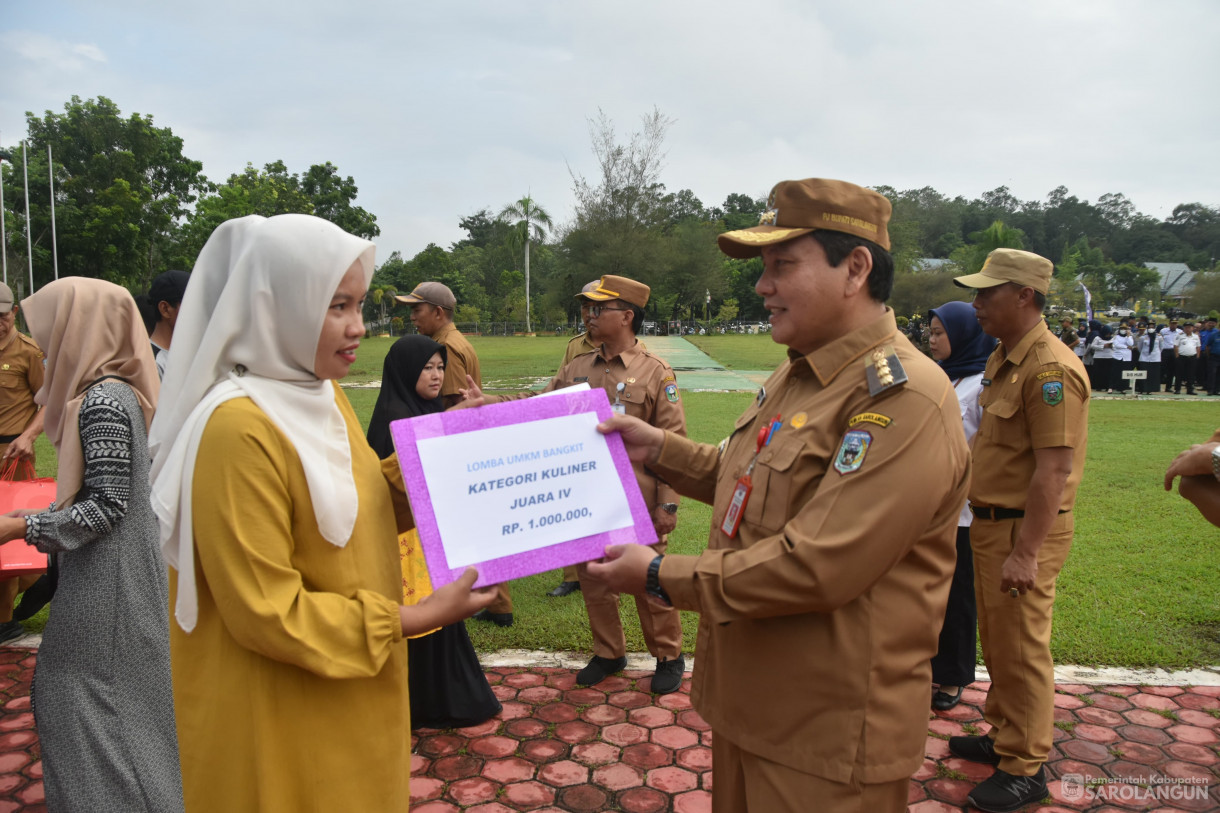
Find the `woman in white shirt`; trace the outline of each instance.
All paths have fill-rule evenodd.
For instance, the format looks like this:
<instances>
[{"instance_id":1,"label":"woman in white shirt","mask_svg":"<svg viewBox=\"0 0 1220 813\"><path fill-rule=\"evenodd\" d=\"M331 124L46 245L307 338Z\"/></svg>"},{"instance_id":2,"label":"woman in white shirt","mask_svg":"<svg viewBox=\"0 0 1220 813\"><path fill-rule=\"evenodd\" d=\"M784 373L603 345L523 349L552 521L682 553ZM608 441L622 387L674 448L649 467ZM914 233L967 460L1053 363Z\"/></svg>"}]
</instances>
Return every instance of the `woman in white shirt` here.
<instances>
[{"instance_id":1,"label":"woman in white shirt","mask_svg":"<svg viewBox=\"0 0 1220 813\"><path fill-rule=\"evenodd\" d=\"M1139 369L1147 372L1147 379L1137 382L1137 391L1147 393L1160 391L1161 385L1161 352L1163 348L1162 338L1154 328L1149 327L1139 332L1136 338L1136 349L1139 353L1138 364Z\"/></svg>"},{"instance_id":2,"label":"woman in white shirt","mask_svg":"<svg viewBox=\"0 0 1220 813\"><path fill-rule=\"evenodd\" d=\"M1113 333L1107 325L1101 325L1099 334L1091 341L1091 347L1093 351L1094 365L1093 388L1099 390L1104 389L1108 392L1113 393L1113 369L1115 357L1113 349Z\"/></svg>"},{"instance_id":3,"label":"woman in white shirt","mask_svg":"<svg viewBox=\"0 0 1220 813\"><path fill-rule=\"evenodd\" d=\"M1126 324L1122 324L1113 338L1112 351L1115 357L1112 367L1113 373L1112 387L1120 392L1125 392L1128 388L1127 379L1122 379L1122 372L1133 369L1133 360L1132 349L1135 343L1129 328Z\"/></svg>"},{"instance_id":4,"label":"woman in white shirt","mask_svg":"<svg viewBox=\"0 0 1220 813\"><path fill-rule=\"evenodd\" d=\"M963 688L973 682L975 673L977 608L975 600L972 553L969 534L972 515L967 502L960 515L956 542L957 558L937 654L932 660L933 683L938 687L932 698L932 709L945 711L960 703ZM986 361L995 347L997 340L983 333L974 315L973 307L966 302L950 302L931 311L929 343L933 356L953 382L959 403L967 442L972 443L981 419L979 400Z\"/></svg>"}]
</instances>

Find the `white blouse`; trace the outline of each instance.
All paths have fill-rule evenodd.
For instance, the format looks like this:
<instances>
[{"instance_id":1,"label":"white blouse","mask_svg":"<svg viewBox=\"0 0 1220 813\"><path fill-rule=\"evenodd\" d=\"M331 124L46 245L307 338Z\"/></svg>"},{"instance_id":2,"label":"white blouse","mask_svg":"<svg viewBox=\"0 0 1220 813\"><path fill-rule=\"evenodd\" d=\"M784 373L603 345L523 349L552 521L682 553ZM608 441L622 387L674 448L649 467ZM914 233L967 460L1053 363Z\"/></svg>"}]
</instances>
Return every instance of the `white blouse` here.
<instances>
[{"instance_id":1,"label":"white blouse","mask_svg":"<svg viewBox=\"0 0 1220 813\"><path fill-rule=\"evenodd\" d=\"M974 438L980 425L982 410L979 404L979 398L982 388L983 372L954 380L954 387L959 403L965 436L968 444L972 446ZM973 518L968 500L959 517L958 527L970 527Z\"/></svg>"}]
</instances>

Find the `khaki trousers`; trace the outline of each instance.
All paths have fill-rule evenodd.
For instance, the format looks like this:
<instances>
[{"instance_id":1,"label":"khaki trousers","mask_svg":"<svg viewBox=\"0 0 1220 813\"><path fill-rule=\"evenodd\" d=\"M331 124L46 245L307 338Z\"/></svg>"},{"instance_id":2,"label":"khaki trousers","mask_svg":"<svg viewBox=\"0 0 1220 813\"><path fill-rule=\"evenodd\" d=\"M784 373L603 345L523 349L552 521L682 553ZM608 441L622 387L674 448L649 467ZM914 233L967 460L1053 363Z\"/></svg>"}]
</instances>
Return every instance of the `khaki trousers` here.
<instances>
[{"instance_id":1,"label":"khaki trousers","mask_svg":"<svg viewBox=\"0 0 1220 813\"><path fill-rule=\"evenodd\" d=\"M883 783L869 784L838 783L779 764L742 750L726 738L713 732L712 744L714 788L712 802L713 813L877 813L905 813L907 806L910 779L906 778Z\"/></svg>"},{"instance_id":2,"label":"khaki trousers","mask_svg":"<svg viewBox=\"0 0 1220 813\"><path fill-rule=\"evenodd\" d=\"M1058 515L1038 553L1038 568L1034 589L1016 599L1000 590L1002 566L1013 549L1023 519L993 521L976 518L971 527L971 540L974 556L976 599L983 656L992 681L983 717L991 726L1000 769L1017 776L1032 776L1047 759L1053 742L1054 702L1054 678L1050 644L1056 580L1069 552L1075 523L1071 512Z\"/></svg>"},{"instance_id":3,"label":"khaki trousers","mask_svg":"<svg viewBox=\"0 0 1220 813\"><path fill-rule=\"evenodd\" d=\"M619 611L619 594L589 573L584 563L577 565L577 572L594 642L594 655L606 658L617 658L626 655L626 643ZM641 595L634 597L641 628L650 653L657 659L677 658L682 652L682 629L679 613L675 608L662 606ZM659 554L664 554L666 547L666 538L662 537L661 541L651 547Z\"/></svg>"}]
</instances>

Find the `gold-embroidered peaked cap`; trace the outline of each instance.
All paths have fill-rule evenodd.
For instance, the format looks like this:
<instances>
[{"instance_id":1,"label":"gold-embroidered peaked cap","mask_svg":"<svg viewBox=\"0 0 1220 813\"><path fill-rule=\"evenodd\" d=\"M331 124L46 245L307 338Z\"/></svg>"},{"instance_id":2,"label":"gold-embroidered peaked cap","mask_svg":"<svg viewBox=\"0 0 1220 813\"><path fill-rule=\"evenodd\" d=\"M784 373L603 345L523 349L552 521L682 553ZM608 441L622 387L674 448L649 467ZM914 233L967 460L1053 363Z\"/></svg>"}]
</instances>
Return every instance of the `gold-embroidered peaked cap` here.
<instances>
[{"instance_id":1,"label":"gold-embroidered peaked cap","mask_svg":"<svg viewBox=\"0 0 1220 813\"><path fill-rule=\"evenodd\" d=\"M575 297L600 302L618 299L641 308L645 307L648 301L650 293L650 287L644 284L625 277L614 275L605 275L595 284L591 283L585 286Z\"/></svg>"},{"instance_id":2,"label":"gold-embroidered peaked cap","mask_svg":"<svg viewBox=\"0 0 1220 813\"><path fill-rule=\"evenodd\" d=\"M772 189L758 226L724 233L717 238L722 252L734 258L743 259L759 256L763 246L777 244L817 230L830 230L843 232L871 241L889 251L890 245L887 227L892 205L886 197L874 191L845 181L811 178L797 181L781 181Z\"/></svg>"}]
</instances>

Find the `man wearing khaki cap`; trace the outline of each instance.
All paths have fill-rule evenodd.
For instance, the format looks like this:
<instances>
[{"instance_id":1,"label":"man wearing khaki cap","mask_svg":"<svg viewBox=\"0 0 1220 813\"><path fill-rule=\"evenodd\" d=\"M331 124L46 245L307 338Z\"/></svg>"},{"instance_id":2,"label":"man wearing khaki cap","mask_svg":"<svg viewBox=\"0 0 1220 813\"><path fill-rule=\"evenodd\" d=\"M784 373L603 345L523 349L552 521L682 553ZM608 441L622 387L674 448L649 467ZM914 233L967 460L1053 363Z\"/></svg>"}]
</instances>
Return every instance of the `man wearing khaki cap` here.
<instances>
[{"instance_id":1,"label":"man wearing khaki cap","mask_svg":"<svg viewBox=\"0 0 1220 813\"><path fill-rule=\"evenodd\" d=\"M16 465L13 479L27 479L33 471L35 439L43 432L44 410L34 402L34 396L42 386L44 377L44 355L34 340L17 331L15 322L18 311L11 288L5 284L0 284L0 471ZM13 620L14 600L18 594L39 579L37 575L0 580L0 643L20 637L26 633L20 623Z\"/></svg>"},{"instance_id":2,"label":"man wearing khaki cap","mask_svg":"<svg viewBox=\"0 0 1220 813\"><path fill-rule=\"evenodd\" d=\"M410 294L395 297L398 301L411 306L410 319L420 334L427 336L447 348L447 361L441 392L446 407L452 406L463 398L459 392L467 387L466 375L470 375L480 388L482 384L478 357L471 344L456 328L453 323L456 300L451 290L441 282L430 281L420 283Z\"/></svg>"},{"instance_id":3,"label":"man wearing khaki cap","mask_svg":"<svg viewBox=\"0 0 1220 813\"><path fill-rule=\"evenodd\" d=\"M772 340L788 346L788 355L720 446L699 444L626 417L614 417L600 429L621 432L631 458L649 467L679 492L714 506L707 550L698 556L658 555L637 546L610 546L605 563L587 567L615 587L701 614L691 701L713 729L714 811L768 813L787 811L905 811L910 777L924 762L931 668L955 562L955 531L969 481L969 454L951 381L898 331L893 311L885 306L894 277L887 230L890 202L880 194L843 181L809 179L776 184L758 226L720 235L720 250L735 258L762 256L764 270L755 287L770 315Z\"/></svg>"},{"instance_id":4,"label":"man wearing khaki cap","mask_svg":"<svg viewBox=\"0 0 1220 813\"><path fill-rule=\"evenodd\" d=\"M949 751L962 758L998 766L995 774L971 791L969 802L985 811L1010 811L1048 796L1044 768L1053 740L1055 690L1050 641L1056 578L1069 552L1073 533L1073 505L1084 468L1090 391L1084 366L1077 356L1051 333L1042 317L1054 265L1036 254L1013 249L993 250L979 273L954 279L959 286L976 289L974 308L982 330L1000 341L987 363L979 402L983 413L973 448L974 477L969 494L974 520L971 532L982 653L992 681L984 715L992 730L983 735L950 738Z\"/></svg>"},{"instance_id":5,"label":"man wearing khaki cap","mask_svg":"<svg viewBox=\"0 0 1220 813\"><path fill-rule=\"evenodd\" d=\"M576 295L589 304L583 307L591 337L597 342L597 350L576 356L559 370L545 388L546 392L582 383L605 390L615 412L636 417L647 424L685 437L685 417L673 370L663 360L644 349L636 336L642 325L650 287L625 277L606 274L592 287L588 286ZM583 686L594 685L627 666L626 643L619 611L619 592L599 579L589 577L586 564L577 565L577 575L592 631L594 656L578 674L575 682ZM685 670L680 616L673 607L658 605L637 594L636 607L646 644L657 663L650 685L651 692L662 695L679 690ZM638 462L632 467L660 541L647 549L653 557L666 551L667 535L676 527L679 498L675 490ZM485 396L469 393L474 400L492 402L533 395L527 392L516 396Z\"/></svg>"}]
</instances>

